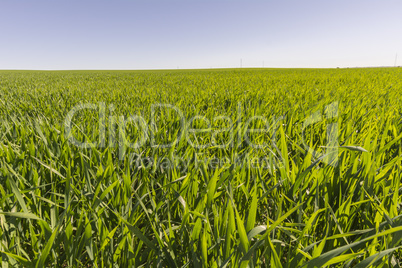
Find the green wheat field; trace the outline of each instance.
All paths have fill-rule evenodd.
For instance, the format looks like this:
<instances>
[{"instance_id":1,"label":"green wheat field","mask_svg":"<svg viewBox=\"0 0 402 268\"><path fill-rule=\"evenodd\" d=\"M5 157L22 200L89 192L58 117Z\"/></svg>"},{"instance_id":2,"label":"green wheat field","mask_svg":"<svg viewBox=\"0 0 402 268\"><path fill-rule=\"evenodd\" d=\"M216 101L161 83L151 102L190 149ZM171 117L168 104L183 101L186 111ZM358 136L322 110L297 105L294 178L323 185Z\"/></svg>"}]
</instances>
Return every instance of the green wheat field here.
<instances>
[{"instance_id":1,"label":"green wheat field","mask_svg":"<svg viewBox=\"0 0 402 268\"><path fill-rule=\"evenodd\" d=\"M402 68L365 68L361 69L220 69L198 70L131 71L0 71L0 260L2 267L313 267L402 267L402 148Z\"/></svg>"}]
</instances>

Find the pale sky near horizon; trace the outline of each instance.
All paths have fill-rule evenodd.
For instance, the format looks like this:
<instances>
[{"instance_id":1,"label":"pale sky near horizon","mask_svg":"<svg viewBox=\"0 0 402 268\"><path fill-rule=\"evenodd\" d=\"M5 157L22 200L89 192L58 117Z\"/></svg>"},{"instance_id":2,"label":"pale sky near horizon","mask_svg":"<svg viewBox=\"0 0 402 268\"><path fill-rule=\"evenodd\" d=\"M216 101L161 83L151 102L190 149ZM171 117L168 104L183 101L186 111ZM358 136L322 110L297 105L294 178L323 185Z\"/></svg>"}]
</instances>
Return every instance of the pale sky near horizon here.
<instances>
[{"instance_id":1,"label":"pale sky near horizon","mask_svg":"<svg viewBox=\"0 0 402 268\"><path fill-rule=\"evenodd\" d=\"M218 68L240 67L241 61L243 67L347 67L394 66L397 53L397 65L402 65L402 0L378 1L368 0L330 1L308 0L304 1L210 0L132 0L117 0L113 1L99 0L56 0L19 1L0 0L0 24L2 28L0 36L0 69L32 69L51 70L74 69L153 69Z\"/></svg>"}]
</instances>

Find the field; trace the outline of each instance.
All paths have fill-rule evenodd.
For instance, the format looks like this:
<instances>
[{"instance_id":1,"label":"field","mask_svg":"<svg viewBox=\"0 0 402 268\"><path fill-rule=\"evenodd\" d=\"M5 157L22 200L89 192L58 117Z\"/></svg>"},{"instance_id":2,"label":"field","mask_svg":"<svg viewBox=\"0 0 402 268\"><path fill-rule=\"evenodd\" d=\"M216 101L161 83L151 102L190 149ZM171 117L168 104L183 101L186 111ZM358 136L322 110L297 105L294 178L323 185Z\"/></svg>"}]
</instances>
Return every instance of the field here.
<instances>
[{"instance_id":1,"label":"field","mask_svg":"<svg viewBox=\"0 0 402 268\"><path fill-rule=\"evenodd\" d=\"M141 71L67 71L56 72L22 71L0 71L0 260L3 267L307 267L400 267L402 263L402 219L401 214L402 178L402 68L367 68L363 69L240 69Z\"/></svg>"}]
</instances>

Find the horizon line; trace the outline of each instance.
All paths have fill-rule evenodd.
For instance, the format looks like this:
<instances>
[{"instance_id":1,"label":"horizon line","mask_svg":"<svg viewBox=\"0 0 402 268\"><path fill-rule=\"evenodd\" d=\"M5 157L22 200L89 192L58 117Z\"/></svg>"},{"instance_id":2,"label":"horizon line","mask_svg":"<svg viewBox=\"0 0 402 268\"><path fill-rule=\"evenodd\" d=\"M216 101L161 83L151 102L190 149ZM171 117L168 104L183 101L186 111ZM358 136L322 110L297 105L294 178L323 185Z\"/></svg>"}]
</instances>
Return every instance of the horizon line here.
<instances>
[{"instance_id":1,"label":"horizon line","mask_svg":"<svg viewBox=\"0 0 402 268\"><path fill-rule=\"evenodd\" d=\"M162 68L140 69L0 69L0 71L50 71L48 72L55 71L167 71L190 70L228 70L233 69L237 70L246 69L301 69L357 69L380 68L398 68L402 67L402 66L399 65L395 66L365 66L343 67L221 67L199 68Z\"/></svg>"}]
</instances>

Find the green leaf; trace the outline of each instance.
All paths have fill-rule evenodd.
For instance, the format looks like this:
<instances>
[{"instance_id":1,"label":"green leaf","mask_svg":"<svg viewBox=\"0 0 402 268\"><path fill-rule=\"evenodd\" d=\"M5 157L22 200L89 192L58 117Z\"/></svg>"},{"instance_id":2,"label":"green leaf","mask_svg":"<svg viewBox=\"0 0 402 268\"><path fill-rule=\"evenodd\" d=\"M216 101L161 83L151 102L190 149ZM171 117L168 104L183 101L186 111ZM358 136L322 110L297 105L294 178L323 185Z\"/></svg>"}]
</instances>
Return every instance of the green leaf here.
<instances>
[{"instance_id":1,"label":"green leaf","mask_svg":"<svg viewBox=\"0 0 402 268\"><path fill-rule=\"evenodd\" d=\"M367 150L361 147L357 146L339 146L339 148L343 148L348 150L362 152L368 152Z\"/></svg>"}]
</instances>

